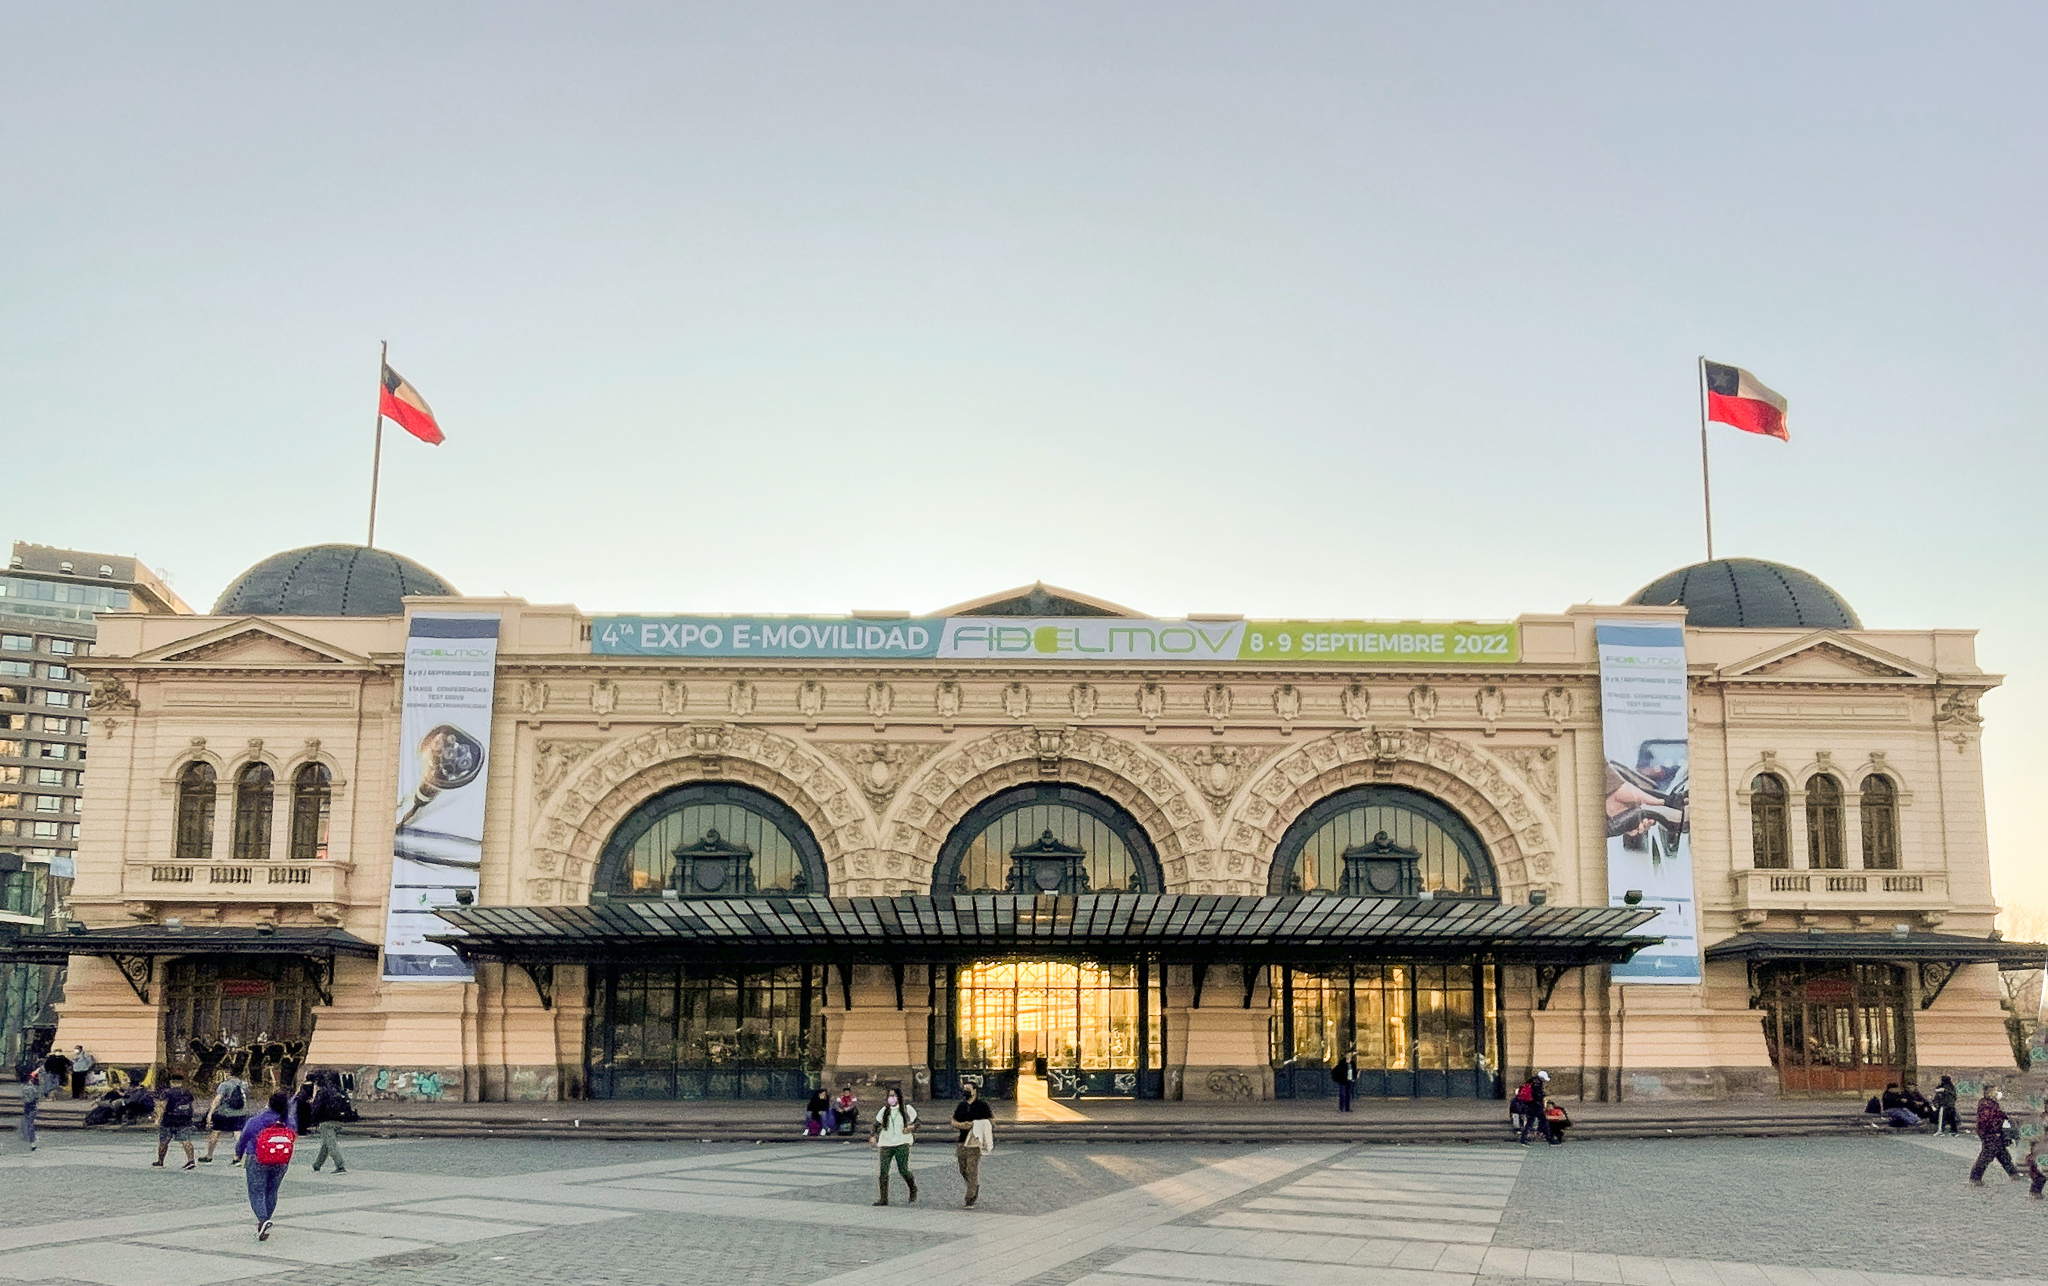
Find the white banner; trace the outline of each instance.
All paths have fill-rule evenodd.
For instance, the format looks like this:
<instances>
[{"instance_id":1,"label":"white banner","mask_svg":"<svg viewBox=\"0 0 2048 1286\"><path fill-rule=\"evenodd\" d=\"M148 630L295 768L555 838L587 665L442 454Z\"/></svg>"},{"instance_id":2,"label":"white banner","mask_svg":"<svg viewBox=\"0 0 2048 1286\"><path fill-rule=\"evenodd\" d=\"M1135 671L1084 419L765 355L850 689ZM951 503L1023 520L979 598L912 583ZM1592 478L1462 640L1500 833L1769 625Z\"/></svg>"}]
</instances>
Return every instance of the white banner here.
<instances>
[{"instance_id":1,"label":"white banner","mask_svg":"<svg viewBox=\"0 0 2048 1286\"><path fill-rule=\"evenodd\" d=\"M453 932L434 908L473 903L479 884L499 619L497 614L419 613L412 618L406 650L398 771L399 788L391 882L384 947L384 980L469 980L470 968L446 946L426 941L426 935Z\"/></svg>"},{"instance_id":2,"label":"white banner","mask_svg":"<svg viewBox=\"0 0 2048 1286\"><path fill-rule=\"evenodd\" d=\"M1690 836L1687 677L1683 627L1677 624L1602 621L1595 625L1600 664L1603 737L1606 761L1605 804L1610 905L1627 905L1632 893L1660 914L1638 931L1666 939L1611 969L1616 983L1697 984L1702 981Z\"/></svg>"}]
</instances>

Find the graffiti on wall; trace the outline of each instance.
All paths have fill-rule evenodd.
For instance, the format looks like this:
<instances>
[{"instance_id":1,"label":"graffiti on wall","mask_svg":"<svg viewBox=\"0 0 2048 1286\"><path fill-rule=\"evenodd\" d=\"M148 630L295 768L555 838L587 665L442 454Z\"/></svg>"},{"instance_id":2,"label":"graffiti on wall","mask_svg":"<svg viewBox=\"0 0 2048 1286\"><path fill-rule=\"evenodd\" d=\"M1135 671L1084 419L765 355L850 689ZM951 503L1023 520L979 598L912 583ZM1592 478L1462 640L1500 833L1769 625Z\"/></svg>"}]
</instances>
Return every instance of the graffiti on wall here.
<instances>
[{"instance_id":1,"label":"graffiti on wall","mask_svg":"<svg viewBox=\"0 0 2048 1286\"><path fill-rule=\"evenodd\" d=\"M373 1100L441 1101L450 1098L448 1077L441 1071L429 1069L412 1069L385 1067L361 1067L355 1073L355 1082L360 1096Z\"/></svg>"}]
</instances>

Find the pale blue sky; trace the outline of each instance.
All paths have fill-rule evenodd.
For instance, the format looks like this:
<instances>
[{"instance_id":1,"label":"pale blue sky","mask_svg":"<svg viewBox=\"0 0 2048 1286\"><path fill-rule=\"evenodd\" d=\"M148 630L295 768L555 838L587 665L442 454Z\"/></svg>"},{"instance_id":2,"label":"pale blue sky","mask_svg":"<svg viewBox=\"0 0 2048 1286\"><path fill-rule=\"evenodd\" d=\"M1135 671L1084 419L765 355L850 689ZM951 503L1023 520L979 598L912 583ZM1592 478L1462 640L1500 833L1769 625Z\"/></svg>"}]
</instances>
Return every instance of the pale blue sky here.
<instances>
[{"instance_id":1,"label":"pale blue sky","mask_svg":"<svg viewBox=\"0 0 2048 1286\"><path fill-rule=\"evenodd\" d=\"M1872 627L1981 626L1984 663L2013 677L1985 706L2001 887L2048 902L2025 763L2048 759L2042 474L2048 11L2033 5L878 5L0 6L0 426L17 468L3 536L143 555L199 607L268 551L362 535L379 338L449 432L440 449L389 434L380 539L465 588L600 609L809 611L936 606L1040 577L1156 612L1497 618L1620 597L1700 553L1694 356L1743 364L1791 399L1792 444L1715 431L1718 549L1803 565L1845 593Z\"/></svg>"}]
</instances>

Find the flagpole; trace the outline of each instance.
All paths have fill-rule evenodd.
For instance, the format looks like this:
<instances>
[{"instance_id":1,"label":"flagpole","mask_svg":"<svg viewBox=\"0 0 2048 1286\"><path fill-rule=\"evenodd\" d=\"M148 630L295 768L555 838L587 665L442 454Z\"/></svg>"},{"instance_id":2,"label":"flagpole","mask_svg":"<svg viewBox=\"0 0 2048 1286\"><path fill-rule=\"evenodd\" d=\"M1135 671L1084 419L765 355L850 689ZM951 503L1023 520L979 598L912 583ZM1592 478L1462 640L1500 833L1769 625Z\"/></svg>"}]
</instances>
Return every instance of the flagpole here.
<instances>
[{"instance_id":1,"label":"flagpole","mask_svg":"<svg viewBox=\"0 0 2048 1286\"><path fill-rule=\"evenodd\" d=\"M380 341L380 368L378 378L379 397L373 453L373 475L366 546L374 547L377 502L381 468L381 443L384 418L381 408L384 374L388 361L388 341Z\"/></svg>"},{"instance_id":2,"label":"flagpole","mask_svg":"<svg viewBox=\"0 0 2048 1286\"><path fill-rule=\"evenodd\" d=\"M1700 434L1706 549L1707 561L1714 561L1710 477L1708 456L1707 401L1704 355L1698 358L1697 376L1699 388L1700 414Z\"/></svg>"}]
</instances>

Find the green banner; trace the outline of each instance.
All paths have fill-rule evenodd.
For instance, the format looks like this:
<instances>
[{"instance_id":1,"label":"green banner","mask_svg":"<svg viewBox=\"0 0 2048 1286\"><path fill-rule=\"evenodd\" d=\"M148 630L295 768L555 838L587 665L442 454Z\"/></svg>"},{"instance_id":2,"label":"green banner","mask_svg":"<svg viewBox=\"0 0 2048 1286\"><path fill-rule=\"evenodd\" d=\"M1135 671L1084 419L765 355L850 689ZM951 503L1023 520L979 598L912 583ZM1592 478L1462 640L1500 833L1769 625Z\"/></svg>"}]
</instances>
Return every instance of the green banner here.
<instances>
[{"instance_id":1,"label":"green banner","mask_svg":"<svg viewBox=\"0 0 2048 1286\"><path fill-rule=\"evenodd\" d=\"M1322 663L1411 661L1451 664L1507 664L1519 661L1519 634L1515 624L1435 623L1411 622L1249 621L1241 648L1241 660L1298 660Z\"/></svg>"}]
</instances>

